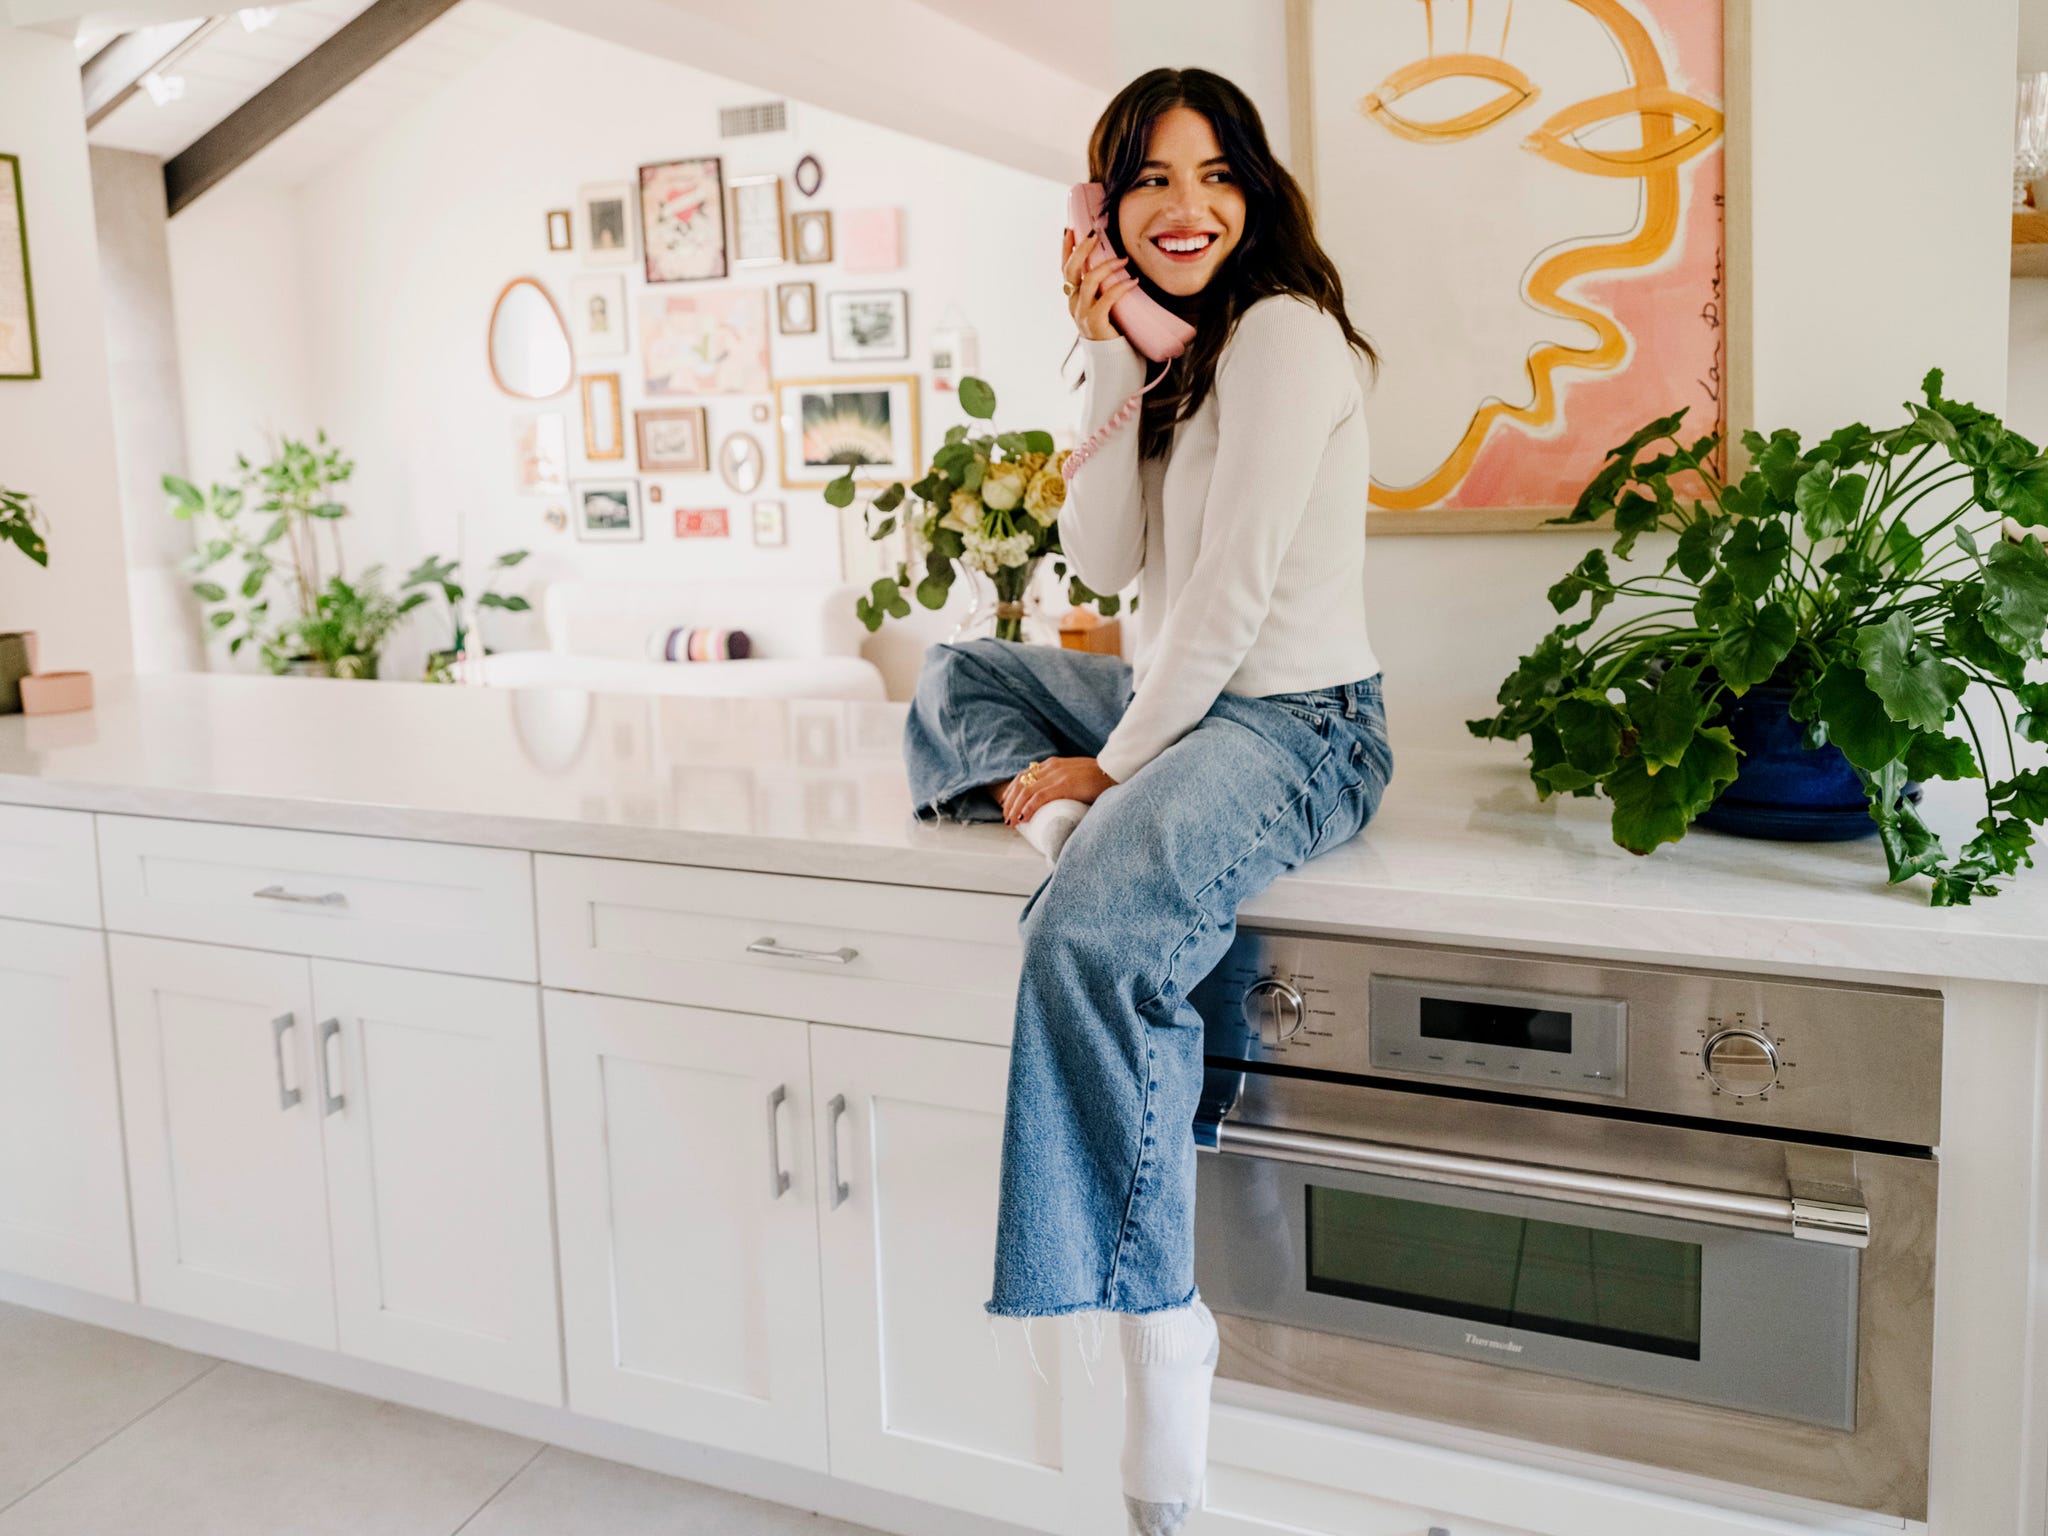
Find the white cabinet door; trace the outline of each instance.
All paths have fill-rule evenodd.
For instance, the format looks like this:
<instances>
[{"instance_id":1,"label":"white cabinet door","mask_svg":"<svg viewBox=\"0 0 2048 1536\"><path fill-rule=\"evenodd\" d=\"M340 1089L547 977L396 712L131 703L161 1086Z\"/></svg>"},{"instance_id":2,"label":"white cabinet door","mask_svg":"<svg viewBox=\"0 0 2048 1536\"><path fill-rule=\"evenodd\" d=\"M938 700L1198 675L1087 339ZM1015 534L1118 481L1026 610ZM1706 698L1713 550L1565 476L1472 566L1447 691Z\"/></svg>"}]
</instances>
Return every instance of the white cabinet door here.
<instances>
[{"instance_id":1,"label":"white cabinet door","mask_svg":"<svg viewBox=\"0 0 2048 1536\"><path fill-rule=\"evenodd\" d=\"M814 1025L811 1061L819 1143L821 1233L833 1474L1038 1529L1087 1532L1120 1518L1113 1488L1102 1480L1104 1416L1087 1387L1065 1322L1033 1325L1042 1380L1026 1354L1019 1324L1002 1320L1000 1343L984 1310L991 1279L1008 1052L997 1048ZM834 1167L847 1192L835 1205Z\"/></svg>"},{"instance_id":2,"label":"white cabinet door","mask_svg":"<svg viewBox=\"0 0 2048 1536\"><path fill-rule=\"evenodd\" d=\"M308 964L303 958L112 934L110 948L141 1302L147 1305L326 1348L336 1342Z\"/></svg>"},{"instance_id":3,"label":"white cabinet door","mask_svg":"<svg viewBox=\"0 0 2048 1536\"><path fill-rule=\"evenodd\" d=\"M135 1295L111 1013L103 934L93 931L0 919L0 1268L133 1301Z\"/></svg>"},{"instance_id":4,"label":"white cabinet door","mask_svg":"<svg viewBox=\"0 0 2048 1536\"><path fill-rule=\"evenodd\" d=\"M785 1020L547 990L545 998L570 1407L591 1416L823 1470L826 1464L823 1359L805 1025Z\"/></svg>"},{"instance_id":5,"label":"white cabinet door","mask_svg":"<svg viewBox=\"0 0 2048 1536\"><path fill-rule=\"evenodd\" d=\"M445 976L341 961L313 960L317 1112L324 1131L340 1347L345 1353L553 1405L562 1401L548 1180L542 1049L537 989L513 982Z\"/></svg>"}]
</instances>

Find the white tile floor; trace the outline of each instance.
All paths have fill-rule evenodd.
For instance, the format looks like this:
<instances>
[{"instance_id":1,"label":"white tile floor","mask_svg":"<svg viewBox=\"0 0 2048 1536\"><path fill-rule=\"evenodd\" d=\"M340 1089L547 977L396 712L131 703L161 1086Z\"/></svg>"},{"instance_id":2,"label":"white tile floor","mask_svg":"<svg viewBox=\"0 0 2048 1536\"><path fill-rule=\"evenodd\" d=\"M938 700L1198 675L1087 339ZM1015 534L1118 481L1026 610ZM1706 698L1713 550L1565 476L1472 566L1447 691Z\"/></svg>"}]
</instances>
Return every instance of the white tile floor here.
<instances>
[{"instance_id":1,"label":"white tile floor","mask_svg":"<svg viewBox=\"0 0 2048 1536\"><path fill-rule=\"evenodd\" d=\"M842 1522L553 1448L540 1443L0 1303L0 1536L832 1536L875 1536Z\"/></svg>"}]
</instances>

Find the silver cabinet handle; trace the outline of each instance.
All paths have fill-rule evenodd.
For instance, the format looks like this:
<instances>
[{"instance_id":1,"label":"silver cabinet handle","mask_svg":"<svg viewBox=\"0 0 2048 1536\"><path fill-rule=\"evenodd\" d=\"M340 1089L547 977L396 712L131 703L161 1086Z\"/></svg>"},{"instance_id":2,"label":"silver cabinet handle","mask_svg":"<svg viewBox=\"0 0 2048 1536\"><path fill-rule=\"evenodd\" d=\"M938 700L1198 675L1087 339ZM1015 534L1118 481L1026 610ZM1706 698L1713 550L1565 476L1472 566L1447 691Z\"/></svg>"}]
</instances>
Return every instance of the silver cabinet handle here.
<instances>
[{"instance_id":1,"label":"silver cabinet handle","mask_svg":"<svg viewBox=\"0 0 2048 1536\"><path fill-rule=\"evenodd\" d=\"M331 1018L322 1022L320 1026L316 1057L319 1069L321 1091L324 1101L324 1114L330 1116L345 1108L345 1095L330 1091L328 1059L328 1043L341 1033L342 1026L338 1018Z\"/></svg>"},{"instance_id":2,"label":"silver cabinet handle","mask_svg":"<svg viewBox=\"0 0 2048 1536\"><path fill-rule=\"evenodd\" d=\"M300 1102L302 1096L300 1088L286 1086L286 1073L282 1043L285 1033L295 1026L295 1014L288 1012L272 1019L273 1042L280 1110L288 1110Z\"/></svg>"},{"instance_id":3,"label":"silver cabinet handle","mask_svg":"<svg viewBox=\"0 0 2048 1536\"><path fill-rule=\"evenodd\" d=\"M257 890L251 894L256 898L295 904L314 906L347 907L347 896L340 892L329 892L313 895L290 892L280 885L275 884Z\"/></svg>"},{"instance_id":4,"label":"silver cabinet handle","mask_svg":"<svg viewBox=\"0 0 2048 1536\"><path fill-rule=\"evenodd\" d=\"M769 1093L767 1107L770 1161L771 1165L771 1199L779 1199L791 1187L791 1177L783 1170L779 1142L779 1108L787 1100L786 1085L779 1084Z\"/></svg>"},{"instance_id":5,"label":"silver cabinet handle","mask_svg":"<svg viewBox=\"0 0 2048 1536\"><path fill-rule=\"evenodd\" d=\"M1570 1169L1226 1122L1220 1124L1218 1150L1306 1165L1355 1170L1428 1183L1480 1189L1729 1226L1785 1232L1796 1238L1861 1248L1869 1246L1870 1212L1860 1204L1810 1197L1795 1190L1788 1196L1766 1196Z\"/></svg>"},{"instance_id":6,"label":"silver cabinet handle","mask_svg":"<svg viewBox=\"0 0 2048 1536\"><path fill-rule=\"evenodd\" d=\"M836 1209L850 1197L850 1186L841 1180L838 1141L839 1124L845 1113L847 1105L845 1095L834 1095L828 1104L828 1161L830 1194L829 1209Z\"/></svg>"},{"instance_id":7,"label":"silver cabinet handle","mask_svg":"<svg viewBox=\"0 0 2048 1536\"><path fill-rule=\"evenodd\" d=\"M746 952L780 958L814 961L845 966L858 957L858 951L850 946L828 951L784 946L772 937L764 937L746 946Z\"/></svg>"}]
</instances>

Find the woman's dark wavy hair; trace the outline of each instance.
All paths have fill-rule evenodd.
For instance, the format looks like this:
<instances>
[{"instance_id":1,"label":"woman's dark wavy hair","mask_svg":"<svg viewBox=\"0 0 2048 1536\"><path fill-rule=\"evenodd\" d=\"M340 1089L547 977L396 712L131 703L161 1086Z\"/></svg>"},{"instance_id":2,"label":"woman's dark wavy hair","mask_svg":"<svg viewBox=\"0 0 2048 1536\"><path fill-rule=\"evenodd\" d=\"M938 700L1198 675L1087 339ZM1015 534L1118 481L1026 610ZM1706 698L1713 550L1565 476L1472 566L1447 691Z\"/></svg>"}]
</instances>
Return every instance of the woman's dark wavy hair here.
<instances>
[{"instance_id":1,"label":"woman's dark wavy hair","mask_svg":"<svg viewBox=\"0 0 2048 1536\"><path fill-rule=\"evenodd\" d=\"M1141 415L1141 454L1150 459L1168 451L1175 426L1195 413L1212 388L1218 359L1241 314L1259 299L1276 294L1299 295L1335 318L1349 343L1378 368L1378 354L1347 318L1337 268L1317 241L1307 200L1295 178L1274 159L1258 110L1244 92L1226 78L1204 69L1157 68L1138 77L1116 95L1095 125L1088 148L1089 177L1104 185L1111 245L1125 256L1116 213L1122 198L1139 179L1152 125L1168 109L1184 106L1201 113L1211 124L1247 206L1239 241L1198 298L1184 301L1155 288L1131 265L1147 293L1197 326L1196 338L1170 368L1168 378L1145 397Z\"/></svg>"}]
</instances>

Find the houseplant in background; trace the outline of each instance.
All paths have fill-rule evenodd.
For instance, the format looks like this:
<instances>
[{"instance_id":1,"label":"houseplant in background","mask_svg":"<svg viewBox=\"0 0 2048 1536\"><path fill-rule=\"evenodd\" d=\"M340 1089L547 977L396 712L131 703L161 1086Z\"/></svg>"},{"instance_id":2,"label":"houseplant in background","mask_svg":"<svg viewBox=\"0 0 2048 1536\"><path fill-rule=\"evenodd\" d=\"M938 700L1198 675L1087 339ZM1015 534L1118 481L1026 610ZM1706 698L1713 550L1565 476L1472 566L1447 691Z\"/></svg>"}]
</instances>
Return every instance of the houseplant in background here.
<instances>
[{"instance_id":1,"label":"houseplant in background","mask_svg":"<svg viewBox=\"0 0 2048 1536\"><path fill-rule=\"evenodd\" d=\"M1615 842L1639 854L1677 839L1726 792L1741 796L1753 762L1766 781L1847 774L1881 840L1893 882L1928 873L1935 905L1965 903L2030 862L2034 828L2048 821L2048 768L2021 769L2014 737L2048 743L2048 684L2025 680L2048 635L2048 550L2022 526L2048 526L2048 459L1989 412L1941 396L1942 372L1930 370L1904 424L1882 431L1852 423L1808 448L1789 430L1742 436L1753 465L1736 483L1722 483L1711 469L1716 436L1678 440L1683 411L1648 424L1615 450L1560 524L1613 516L1613 554L1626 562L1642 535L1662 530L1679 536L1660 572L1618 576L1596 547L1549 591L1559 614L1587 602L1585 617L1552 629L1500 685L1497 715L1467 723L1476 737L1526 740L1538 794L1608 795ZM1908 791L1910 780L1984 779L1984 810L1976 835L1953 856L1923 822ZM1997 755L1961 699L1980 684L1998 713ZM1652 604L1589 638L1601 610L1620 597ZM1799 819L1765 781L1748 801ZM1792 755L1771 743L1792 731Z\"/></svg>"},{"instance_id":2,"label":"houseplant in background","mask_svg":"<svg viewBox=\"0 0 2048 1536\"><path fill-rule=\"evenodd\" d=\"M896 481L872 497L863 515L870 538L880 541L905 530L908 557L856 602L856 613L870 632L878 629L885 617L907 618L911 610L903 592L910 589L928 610L944 608L961 569L988 579L994 590L991 632L1001 640L1026 639L1027 597L1043 560L1053 559L1055 574L1067 578L1069 599L1076 606L1094 605L1106 618L1118 612L1120 597L1094 593L1066 569L1056 521L1067 491L1061 469L1066 453L1055 453L1053 436L1043 431L976 433L967 425L949 429L925 476L908 488ZM995 391L981 379L963 377L957 395L964 412L979 421L990 421L996 409ZM854 466L825 487L825 500L834 507L848 507L855 497ZM979 604L954 638L975 631L983 611Z\"/></svg>"},{"instance_id":3,"label":"houseplant in background","mask_svg":"<svg viewBox=\"0 0 2048 1536\"><path fill-rule=\"evenodd\" d=\"M328 592L328 573L346 576L339 531L348 509L333 494L352 476L354 465L320 433L312 443L284 437L271 460L257 465L238 454L236 481L205 489L169 473L161 479L174 517L195 522L195 551L186 564L196 577L191 588L206 607L208 637L225 640L232 655L252 645L273 674L295 670L332 671L328 658L307 649L299 625L316 619L315 637L340 634L320 613L324 595L329 616L350 609L364 594Z\"/></svg>"},{"instance_id":4,"label":"houseplant in background","mask_svg":"<svg viewBox=\"0 0 2048 1536\"><path fill-rule=\"evenodd\" d=\"M0 543L10 544L40 567L48 567L48 553L43 518L30 494L0 486ZM32 637L27 633L0 630L0 713L14 713L20 709L20 681L33 670Z\"/></svg>"},{"instance_id":5,"label":"houseplant in background","mask_svg":"<svg viewBox=\"0 0 2048 1536\"><path fill-rule=\"evenodd\" d=\"M422 587L439 590L448 605L448 619L453 633L449 647L431 652L426 661L425 681L443 683L455 681L454 667L471 637L471 627L483 607L515 612L529 611L530 603L522 596L500 594L492 589L498 573L515 567L528 558L527 550L512 550L501 554L492 562L482 590L471 595L460 582L460 564L431 555L424 558L404 580L403 588Z\"/></svg>"}]
</instances>

